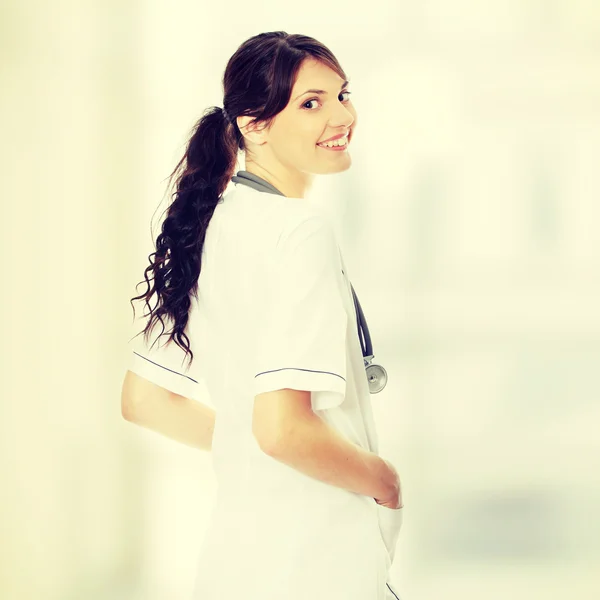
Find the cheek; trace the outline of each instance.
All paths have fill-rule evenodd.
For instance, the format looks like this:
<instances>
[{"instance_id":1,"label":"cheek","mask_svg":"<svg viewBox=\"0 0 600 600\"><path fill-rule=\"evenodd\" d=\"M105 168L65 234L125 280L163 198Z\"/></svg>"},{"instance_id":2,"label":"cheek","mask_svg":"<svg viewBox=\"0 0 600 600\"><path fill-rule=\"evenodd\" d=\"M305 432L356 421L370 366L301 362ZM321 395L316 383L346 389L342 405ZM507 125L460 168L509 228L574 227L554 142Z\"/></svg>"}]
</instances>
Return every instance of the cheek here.
<instances>
[{"instance_id":1,"label":"cheek","mask_svg":"<svg viewBox=\"0 0 600 600\"><path fill-rule=\"evenodd\" d=\"M295 142L293 143L294 149L298 152L303 152L312 148L316 148L316 145L323 135L323 129L316 127L312 126L307 126L297 130L297 136Z\"/></svg>"}]
</instances>

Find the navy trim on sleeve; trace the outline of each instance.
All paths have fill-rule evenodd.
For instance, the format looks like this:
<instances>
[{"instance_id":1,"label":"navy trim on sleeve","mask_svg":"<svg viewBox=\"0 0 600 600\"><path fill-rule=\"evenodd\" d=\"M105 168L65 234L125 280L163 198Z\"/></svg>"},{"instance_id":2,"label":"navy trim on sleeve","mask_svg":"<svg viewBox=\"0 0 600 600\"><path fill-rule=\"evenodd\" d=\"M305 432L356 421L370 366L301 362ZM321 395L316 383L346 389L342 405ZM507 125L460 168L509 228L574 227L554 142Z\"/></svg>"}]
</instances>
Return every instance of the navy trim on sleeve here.
<instances>
[{"instance_id":1,"label":"navy trim on sleeve","mask_svg":"<svg viewBox=\"0 0 600 600\"><path fill-rule=\"evenodd\" d=\"M259 376L260 375L288 369L305 371L319 373L324 373L333 375L338 377L345 381L346 381L344 377L338 374L326 371L313 370L309 369L297 368L293 368L289 367L291 368L284 368L271 370L259 373L255 376L255 378Z\"/></svg>"},{"instance_id":2,"label":"navy trim on sleeve","mask_svg":"<svg viewBox=\"0 0 600 600\"><path fill-rule=\"evenodd\" d=\"M156 365L162 368L171 372L179 375L183 377L185 377L195 383L199 383L196 380L186 375L173 370L163 366L147 358L135 351L133 351L134 353L135 354Z\"/></svg>"}]
</instances>

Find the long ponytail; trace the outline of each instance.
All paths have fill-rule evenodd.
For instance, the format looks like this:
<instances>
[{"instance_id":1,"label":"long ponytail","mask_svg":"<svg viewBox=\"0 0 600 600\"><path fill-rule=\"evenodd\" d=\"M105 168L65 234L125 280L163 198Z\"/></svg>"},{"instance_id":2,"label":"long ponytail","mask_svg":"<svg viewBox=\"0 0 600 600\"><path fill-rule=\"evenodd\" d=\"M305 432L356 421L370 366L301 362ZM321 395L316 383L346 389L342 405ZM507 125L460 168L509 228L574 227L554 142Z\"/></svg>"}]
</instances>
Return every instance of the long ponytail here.
<instances>
[{"instance_id":1,"label":"long ponytail","mask_svg":"<svg viewBox=\"0 0 600 600\"><path fill-rule=\"evenodd\" d=\"M155 244L157 249L148 256L150 263L143 272L147 288L146 292L131 299L132 307L134 300L144 300L151 316L143 331L147 339L157 320L161 322L163 335L165 329L164 316L168 316L174 325L170 335L190 356L190 364L193 359L193 353L185 329L187 325L192 293L196 297L201 266L201 256L207 227L219 200L233 174L236 162L238 144L229 131L231 125L222 109L217 107L206 112L193 128L185 153L169 177L170 185L176 175L175 192ZM149 299L156 294L158 304L152 309Z\"/></svg>"}]
</instances>

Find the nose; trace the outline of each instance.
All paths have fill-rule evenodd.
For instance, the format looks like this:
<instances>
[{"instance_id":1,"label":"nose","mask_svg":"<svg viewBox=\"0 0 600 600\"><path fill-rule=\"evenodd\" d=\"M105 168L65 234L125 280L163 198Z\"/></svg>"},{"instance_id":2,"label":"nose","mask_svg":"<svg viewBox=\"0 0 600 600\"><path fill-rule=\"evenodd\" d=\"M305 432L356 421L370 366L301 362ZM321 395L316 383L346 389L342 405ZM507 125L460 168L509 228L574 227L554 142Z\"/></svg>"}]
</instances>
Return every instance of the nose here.
<instances>
[{"instance_id":1,"label":"nose","mask_svg":"<svg viewBox=\"0 0 600 600\"><path fill-rule=\"evenodd\" d=\"M343 126L347 129L354 123L355 117L353 113L345 106L341 103L339 103L336 108L331 118L332 123L332 127L338 127Z\"/></svg>"}]
</instances>

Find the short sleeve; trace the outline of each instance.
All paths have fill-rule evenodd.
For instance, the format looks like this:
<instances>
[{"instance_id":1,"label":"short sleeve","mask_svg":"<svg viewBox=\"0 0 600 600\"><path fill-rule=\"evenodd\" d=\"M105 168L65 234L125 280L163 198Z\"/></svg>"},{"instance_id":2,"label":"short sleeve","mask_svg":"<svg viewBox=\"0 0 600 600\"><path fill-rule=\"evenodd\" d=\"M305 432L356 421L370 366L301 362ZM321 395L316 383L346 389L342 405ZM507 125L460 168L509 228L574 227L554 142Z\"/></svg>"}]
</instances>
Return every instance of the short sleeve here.
<instances>
[{"instance_id":1,"label":"short sleeve","mask_svg":"<svg viewBox=\"0 0 600 600\"><path fill-rule=\"evenodd\" d=\"M311 215L288 229L279 239L264 288L263 304L257 328L254 358L254 394L286 388L311 391L312 410L320 410L338 405L344 400L346 389L346 340L348 319L341 293L341 271L338 245L331 225L323 216Z\"/></svg>"},{"instance_id":2,"label":"short sleeve","mask_svg":"<svg viewBox=\"0 0 600 600\"><path fill-rule=\"evenodd\" d=\"M140 333L129 342L130 354L129 358L128 369L146 379L162 387L180 395L197 400L200 399L200 355L192 333L194 323L191 314L185 330L191 348L194 354L192 364L189 366L190 356L173 340L169 340L169 335L172 325L168 318L163 316L164 326L164 334L160 320L155 322L146 343L144 333ZM137 318L135 335L142 330L150 317Z\"/></svg>"}]
</instances>

